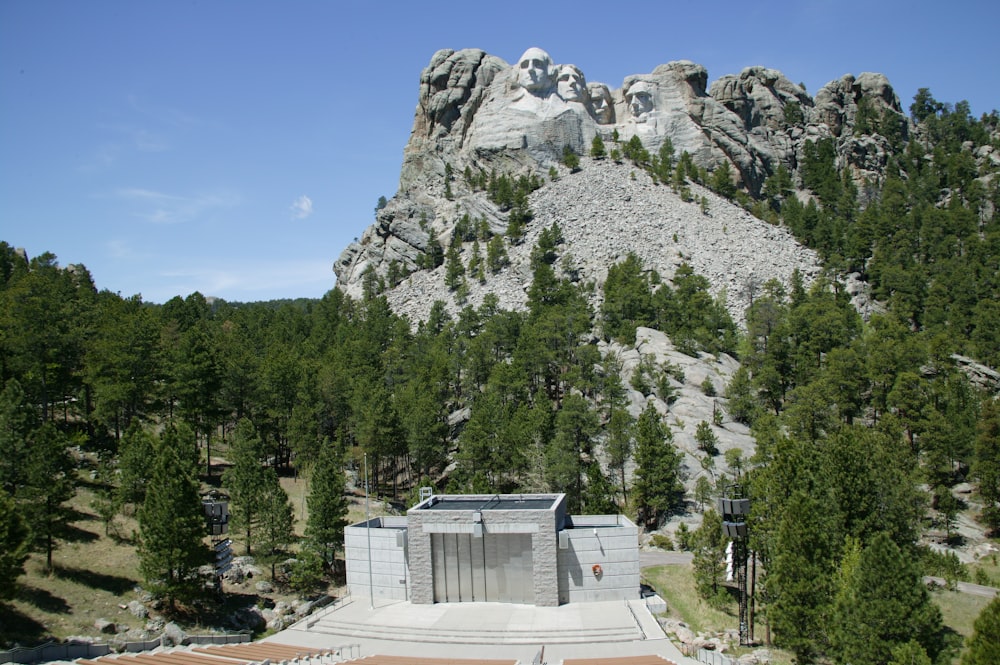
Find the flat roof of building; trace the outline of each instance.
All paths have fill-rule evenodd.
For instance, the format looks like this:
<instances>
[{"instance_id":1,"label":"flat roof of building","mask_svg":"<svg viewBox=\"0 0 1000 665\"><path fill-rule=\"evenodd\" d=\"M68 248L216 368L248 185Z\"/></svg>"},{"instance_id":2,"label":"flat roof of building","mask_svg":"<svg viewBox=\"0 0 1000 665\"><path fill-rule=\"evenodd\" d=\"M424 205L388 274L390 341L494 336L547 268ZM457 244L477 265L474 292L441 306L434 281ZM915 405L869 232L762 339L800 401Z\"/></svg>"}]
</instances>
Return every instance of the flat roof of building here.
<instances>
[{"instance_id":1,"label":"flat roof of building","mask_svg":"<svg viewBox=\"0 0 1000 665\"><path fill-rule=\"evenodd\" d=\"M444 511L451 510L474 511L503 510L549 510L554 509L562 495L558 494L498 495L434 495L413 509L424 510Z\"/></svg>"}]
</instances>

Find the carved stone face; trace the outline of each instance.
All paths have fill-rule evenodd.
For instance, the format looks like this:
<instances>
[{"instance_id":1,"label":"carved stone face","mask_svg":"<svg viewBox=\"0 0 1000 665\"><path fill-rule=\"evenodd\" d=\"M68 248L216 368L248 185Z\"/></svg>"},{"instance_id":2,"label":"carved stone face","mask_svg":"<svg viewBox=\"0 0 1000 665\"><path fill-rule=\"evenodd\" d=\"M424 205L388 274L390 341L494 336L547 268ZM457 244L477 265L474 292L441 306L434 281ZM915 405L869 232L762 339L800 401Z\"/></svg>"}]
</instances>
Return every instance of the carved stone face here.
<instances>
[{"instance_id":1,"label":"carved stone face","mask_svg":"<svg viewBox=\"0 0 1000 665\"><path fill-rule=\"evenodd\" d=\"M592 83L588 85L588 91L595 118L599 124L612 124L614 121L614 108L610 92L607 86L601 83Z\"/></svg>"},{"instance_id":2,"label":"carved stone face","mask_svg":"<svg viewBox=\"0 0 1000 665\"><path fill-rule=\"evenodd\" d=\"M570 101L585 102L588 98L586 91L586 83L582 72L574 65L560 65L557 82L557 91L559 96L566 101Z\"/></svg>"},{"instance_id":3,"label":"carved stone face","mask_svg":"<svg viewBox=\"0 0 1000 665\"><path fill-rule=\"evenodd\" d=\"M643 81L638 81L629 88L626 94L626 100L630 113L632 117L638 119L653 110L653 90L650 84Z\"/></svg>"},{"instance_id":4,"label":"carved stone face","mask_svg":"<svg viewBox=\"0 0 1000 665\"><path fill-rule=\"evenodd\" d=\"M552 84L553 69L551 57L543 50L536 48L529 48L520 58L518 66L518 82L521 87L534 94L538 94L549 88Z\"/></svg>"}]
</instances>

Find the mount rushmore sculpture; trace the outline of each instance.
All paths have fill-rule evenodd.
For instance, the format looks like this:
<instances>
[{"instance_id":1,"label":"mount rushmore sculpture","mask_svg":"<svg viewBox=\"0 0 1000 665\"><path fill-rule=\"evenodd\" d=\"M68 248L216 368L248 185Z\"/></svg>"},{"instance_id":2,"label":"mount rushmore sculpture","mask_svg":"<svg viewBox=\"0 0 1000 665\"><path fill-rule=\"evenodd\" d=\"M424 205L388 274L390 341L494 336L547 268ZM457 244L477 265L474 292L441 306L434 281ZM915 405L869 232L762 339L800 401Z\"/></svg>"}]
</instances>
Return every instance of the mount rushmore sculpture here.
<instances>
[{"instance_id":1,"label":"mount rushmore sculpture","mask_svg":"<svg viewBox=\"0 0 1000 665\"><path fill-rule=\"evenodd\" d=\"M657 67L652 73L627 76L619 89L587 80L577 65L555 63L546 51L532 47L513 65L478 50L438 51L422 74L420 100L407 156L427 150L429 141L442 151L460 154L473 161L501 152L518 151L541 165L558 160L566 144L579 154L586 154L595 134L608 142L615 132L623 142L637 135L653 155L668 137L679 154L686 150L699 165L711 169L728 160L741 184L755 193L780 163L795 172L805 140L840 135L852 125L860 100L868 98L875 112L902 115L899 101L885 77L879 74L848 75L825 86L814 99L776 70L756 66L716 80L709 89L706 68L689 61L674 61ZM875 172L881 166L868 155L879 146L868 146L859 169ZM798 111L787 112L790 104Z\"/></svg>"},{"instance_id":2,"label":"mount rushmore sculpture","mask_svg":"<svg viewBox=\"0 0 1000 665\"><path fill-rule=\"evenodd\" d=\"M488 218L496 233L503 233L503 222L481 194L464 190L461 177L447 183L449 172L541 173L560 162L567 146L580 155L588 154L594 137L625 142L636 135L654 156L669 138L677 155L688 152L696 165L710 171L727 162L736 184L756 195L770 175L783 165L796 177L808 141L833 138L840 163L859 179L882 179L889 151L886 138L876 135L854 135L855 118L862 103L874 114L903 116L899 101L885 77L879 74L846 75L822 87L814 97L776 70L757 66L715 80L709 88L706 68L686 60L667 62L649 73L626 76L619 88L586 80L584 71L572 64L558 64L546 51L532 46L512 65L479 49L438 50L420 76L420 92L410 139L404 151L399 190L361 239L344 250L334 267L340 285L357 292L362 274L370 268L383 275L389 262L413 271L426 246L429 230L465 213Z\"/></svg>"}]
</instances>

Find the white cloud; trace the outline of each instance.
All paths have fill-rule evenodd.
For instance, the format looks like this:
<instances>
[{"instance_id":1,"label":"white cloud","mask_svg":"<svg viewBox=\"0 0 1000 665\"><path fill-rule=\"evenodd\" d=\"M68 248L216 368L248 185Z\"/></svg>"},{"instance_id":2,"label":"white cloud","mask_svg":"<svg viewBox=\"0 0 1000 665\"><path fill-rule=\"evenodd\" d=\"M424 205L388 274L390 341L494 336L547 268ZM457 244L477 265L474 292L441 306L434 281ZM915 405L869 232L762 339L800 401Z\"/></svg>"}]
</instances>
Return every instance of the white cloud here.
<instances>
[{"instance_id":1,"label":"white cloud","mask_svg":"<svg viewBox=\"0 0 1000 665\"><path fill-rule=\"evenodd\" d=\"M304 219L310 216L313 211L313 202L308 196L302 195L296 199L290 207L294 218L299 219Z\"/></svg>"},{"instance_id":2,"label":"white cloud","mask_svg":"<svg viewBox=\"0 0 1000 665\"><path fill-rule=\"evenodd\" d=\"M133 259L138 256L128 241L121 239L112 239L106 243L106 250L110 256L116 259Z\"/></svg>"},{"instance_id":3,"label":"white cloud","mask_svg":"<svg viewBox=\"0 0 1000 665\"><path fill-rule=\"evenodd\" d=\"M137 216L150 222L160 224L173 224L193 221L213 211L235 207L241 202L239 196L231 192L223 191L198 195L191 197L178 196L140 188L122 188L115 192L116 198L134 203L143 210L136 212Z\"/></svg>"}]
</instances>

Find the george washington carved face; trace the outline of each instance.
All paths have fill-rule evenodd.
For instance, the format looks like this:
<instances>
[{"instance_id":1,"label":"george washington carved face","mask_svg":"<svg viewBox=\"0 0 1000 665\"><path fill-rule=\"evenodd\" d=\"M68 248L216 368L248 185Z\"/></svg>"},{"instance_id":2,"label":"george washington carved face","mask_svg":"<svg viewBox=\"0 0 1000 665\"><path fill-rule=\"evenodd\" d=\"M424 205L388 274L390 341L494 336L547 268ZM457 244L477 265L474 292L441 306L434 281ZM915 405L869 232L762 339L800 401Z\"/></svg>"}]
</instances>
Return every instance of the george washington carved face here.
<instances>
[{"instance_id":1,"label":"george washington carved face","mask_svg":"<svg viewBox=\"0 0 1000 665\"><path fill-rule=\"evenodd\" d=\"M534 47L528 49L520 58L517 67L517 78L519 86L535 95L540 95L550 88L553 82L553 66L551 58L545 51Z\"/></svg>"}]
</instances>

